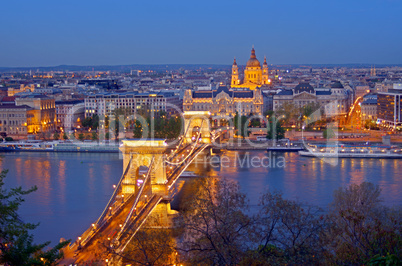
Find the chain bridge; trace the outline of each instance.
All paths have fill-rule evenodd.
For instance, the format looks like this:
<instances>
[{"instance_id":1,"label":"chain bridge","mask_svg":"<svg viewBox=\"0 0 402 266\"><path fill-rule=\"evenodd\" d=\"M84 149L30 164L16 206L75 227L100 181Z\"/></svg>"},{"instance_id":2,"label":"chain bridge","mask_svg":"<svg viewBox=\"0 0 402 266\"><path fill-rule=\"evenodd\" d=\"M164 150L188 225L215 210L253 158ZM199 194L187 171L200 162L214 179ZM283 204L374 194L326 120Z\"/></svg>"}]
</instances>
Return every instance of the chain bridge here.
<instances>
[{"instance_id":1,"label":"chain bridge","mask_svg":"<svg viewBox=\"0 0 402 266\"><path fill-rule=\"evenodd\" d=\"M123 155L123 172L108 203L100 216L75 242L65 249L65 258L61 264L68 264L81 263L97 259L106 255L102 253L100 246L113 250L115 256L122 254L134 236L149 217L154 217L158 222L155 226L169 227L173 225L170 218L175 212L170 207L170 203L177 191L176 182L181 175L195 158L205 151L213 143L221 138L228 128L222 128L211 132L208 112L189 111L184 113L184 134L177 139L177 143L171 150L163 139L151 139L123 140L120 149ZM104 259L110 263L116 256Z\"/></svg>"}]
</instances>

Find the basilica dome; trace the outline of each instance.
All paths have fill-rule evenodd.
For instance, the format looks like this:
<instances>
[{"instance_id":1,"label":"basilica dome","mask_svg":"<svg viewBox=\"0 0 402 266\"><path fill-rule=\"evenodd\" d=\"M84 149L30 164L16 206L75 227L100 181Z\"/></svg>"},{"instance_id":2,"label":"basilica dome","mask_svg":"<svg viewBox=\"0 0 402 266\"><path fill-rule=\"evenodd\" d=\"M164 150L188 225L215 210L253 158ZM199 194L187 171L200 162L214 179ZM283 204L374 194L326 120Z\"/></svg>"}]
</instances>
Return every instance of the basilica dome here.
<instances>
[{"instance_id":1,"label":"basilica dome","mask_svg":"<svg viewBox=\"0 0 402 266\"><path fill-rule=\"evenodd\" d=\"M260 63L256 57L254 48L252 48L251 53L250 59L247 62L246 67L259 67L259 68L261 67Z\"/></svg>"}]
</instances>

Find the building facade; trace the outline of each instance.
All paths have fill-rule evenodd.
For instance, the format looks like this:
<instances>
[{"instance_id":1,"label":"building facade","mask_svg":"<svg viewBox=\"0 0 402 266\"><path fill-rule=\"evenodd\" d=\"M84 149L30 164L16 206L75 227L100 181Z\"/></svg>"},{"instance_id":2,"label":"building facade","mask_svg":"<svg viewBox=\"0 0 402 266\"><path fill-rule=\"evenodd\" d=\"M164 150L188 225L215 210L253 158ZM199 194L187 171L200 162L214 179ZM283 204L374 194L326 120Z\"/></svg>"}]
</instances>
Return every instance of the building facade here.
<instances>
[{"instance_id":1,"label":"building facade","mask_svg":"<svg viewBox=\"0 0 402 266\"><path fill-rule=\"evenodd\" d=\"M131 110L132 114L137 114L144 115L151 112L157 113L162 111L167 113L168 116L175 114L182 110L182 103L179 97L172 92L139 93L131 92L126 93L107 93L92 95L85 98L85 117L91 117L95 115L102 116L109 116L113 115L113 111L118 108L129 109Z\"/></svg>"},{"instance_id":2,"label":"building facade","mask_svg":"<svg viewBox=\"0 0 402 266\"><path fill-rule=\"evenodd\" d=\"M338 84L330 86L331 88L316 89L312 87L309 83L300 83L294 88L290 90L282 90L273 96L273 110L276 111L280 110L285 103L289 103L292 104L298 108L301 108L307 105L312 104L317 104L325 111L325 115L328 117L343 115L347 113L350 106L351 98L350 94L342 87L342 89Z\"/></svg>"},{"instance_id":3,"label":"building facade","mask_svg":"<svg viewBox=\"0 0 402 266\"><path fill-rule=\"evenodd\" d=\"M8 136L16 136L25 137L29 133L29 129L32 124L34 115L34 111L30 106L24 105L18 106L14 104L7 104L5 105L0 105L0 132L4 137L4 134Z\"/></svg>"},{"instance_id":4,"label":"building facade","mask_svg":"<svg viewBox=\"0 0 402 266\"><path fill-rule=\"evenodd\" d=\"M377 100L377 122L381 125L387 127L396 128L400 128L402 125L402 87L394 86L394 88L387 91L389 92L382 92L378 93Z\"/></svg>"},{"instance_id":5,"label":"building facade","mask_svg":"<svg viewBox=\"0 0 402 266\"><path fill-rule=\"evenodd\" d=\"M361 112L362 122L364 122L368 120L375 121L377 120L377 94L372 93L364 96L363 95L363 100L361 104Z\"/></svg>"},{"instance_id":6,"label":"building facade","mask_svg":"<svg viewBox=\"0 0 402 266\"><path fill-rule=\"evenodd\" d=\"M22 97L15 98L15 104L19 106L26 105L30 107L34 110L32 120L30 124L28 124L28 133L49 132L53 132L56 128L56 120L55 99L50 98L46 96L38 94L30 94Z\"/></svg>"},{"instance_id":7,"label":"building facade","mask_svg":"<svg viewBox=\"0 0 402 266\"><path fill-rule=\"evenodd\" d=\"M261 92L258 88L254 90L246 89L229 89L225 86L219 86L216 90L194 91L186 89L183 100L183 107L184 111L209 111L213 117L218 117L227 118L234 117L237 113L242 116L243 115L247 116L251 114L261 116L263 113L263 97Z\"/></svg>"},{"instance_id":8,"label":"building facade","mask_svg":"<svg viewBox=\"0 0 402 266\"><path fill-rule=\"evenodd\" d=\"M81 122L85 117L85 109L84 100L70 100L66 101L55 101L56 111L57 126L59 130L70 129L80 126Z\"/></svg>"}]
</instances>

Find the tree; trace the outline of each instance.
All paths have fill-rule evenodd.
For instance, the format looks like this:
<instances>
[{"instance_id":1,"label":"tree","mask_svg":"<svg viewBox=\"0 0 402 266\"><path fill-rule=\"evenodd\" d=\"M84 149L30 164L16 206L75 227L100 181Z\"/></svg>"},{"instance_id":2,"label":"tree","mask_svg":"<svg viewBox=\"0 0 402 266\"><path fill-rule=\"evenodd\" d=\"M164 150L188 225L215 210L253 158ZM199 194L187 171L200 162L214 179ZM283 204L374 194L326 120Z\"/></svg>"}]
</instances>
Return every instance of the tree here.
<instances>
[{"instance_id":1,"label":"tree","mask_svg":"<svg viewBox=\"0 0 402 266\"><path fill-rule=\"evenodd\" d=\"M87 117L83 120L82 120L81 124L84 128L88 128L97 129L99 126L99 116L97 115L92 116L94 117Z\"/></svg>"},{"instance_id":2,"label":"tree","mask_svg":"<svg viewBox=\"0 0 402 266\"><path fill-rule=\"evenodd\" d=\"M50 241L42 244L33 244L33 237L28 231L35 229L39 224L25 223L18 214L18 210L24 199L22 197L38 189L34 187L24 191L21 187L14 188L9 191L3 188L7 171L2 171L0 175L0 263L7 265L56 265L58 260L63 257L62 248L67 245L70 241L63 241L54 247L46 251L42 250L50 244Z\"/></svg>"},{"instance_id":3,"label":"tree","mask_svg":"<svg viewBox=\"0 0 402 266\"><path fill-rule=\"evenodd\" d=\"M68 139L68 137L66 133L63 134L63 139L66 140Z\"/></svg>"},{"instance_id":4,"label":"tree","mask_svg":"<svg viewBox=\"0 0 402 266\"><path fill-rule=\"evenodd\" d=\"M234 124L235 128L237 131L237 135L244 137L242 138L244 139L248 132L248 128L246 124L248 119L245 115L240 116L237 111L234 118Z\"/></svg>"},{"instance_id":5,"label":"tree","mask_svg":"<svg viewBox=\"0 0 402 266\"><path fill-rule=\"evenodd\" d=\"M87 128L91 127L92 123L92 119L91 117L87 117L85 118L81 121L81 123L82 127Z\"/></svg>"},{"instance_id":6,"label":"tree","mask_svg":"<svg viewBox=\"0 0 402 266\"><path fill-rule=\"evenodd\" d=\"M329 216L330 226L328 231L323 238L324 244L327 250L327 258L331 263L342 264L366 264L371 260L388 255L393 255L400 261L402 261L402 238L401 234L402 226L402 213L401 209L390 209L381 205L380 194L381 191L379 187L367 182L364 182L359 185L353 184L346 188L340 188L334 192L334 199L330 207Z\"/></svg>"},{"instance_id":7,"label":"tree","mask_svg":"<svg viewBox=\"0 0 402 266\"><path fill-rule=\"evenodd\" d=\"M174 236L174 230L166 228L149 228L147 221L140 230L135 235L122 255L124 265L131 263L137 265L171 265L175 262L176 252Z\"/></svg>"},{"instance_id":8,"label":"tree","mask_svg":"<svg viewBox=\"0 0 402 266\"><path fill-rule=\"evenodd\" d=\"M261 126L261 122L259 118L254 118L250 120L249 126L252 127L259 127Z\"/></svg>"},{"instance_id":9,"label":"tree","mask_svg":"<svg viewBox=\"0 0 402 266\"><path fill-rule=\"evenodd\" d=\"M134 131L133 129L134 138L141 138L142 136L142 130L143 132L142 126L139 120L136 120L134 124Z\"/></svg>"},{"instance_id":10,"label":"tree","mask_svg":"<svg viewBox=\"0 0 402 266\"><path fill-rule=\"evenodd\" d=\"M61 137L60 136L56 131L53 136L54 139L57 140Z\"/></svg>"},{"instance_id":11,"label":"tree","mask_svg":"<svg viewBox=\"0 0 402 266\"><path fill-rule=\"evenodd\" d=\"M334 138L335 138L335 134L333 130L330 128L328 128L324 130L323 133L323 138L327 139Z\"/></svg>"},{"instance_id":12,"label":"tree","mask_svg":"<svg viewBox=\"0 0 402 266\"><path fill-rule=\"evenodd\" d=\"M253 260L269 262L271 264L279 264L304 265L319 264L322 257L322 250L319 242L319 238L325 226L325 222L322 215L318 215L321 210L312 206L303 206L300 202L284 199L281 193L277 192L272 193L268 191L261 196L261 209L257 217L257 227L255 241L259 241L259 246L256 253L251 256L246 257L246 260L252 258Z\"/></svg>"},{"instance_id":13,"label":"tree","mask_svg":"<svg viewBox=\"0 0 402 266\"><path fill-rule=\"evenodd\" d=\"M376 130L380 129L379 128L375 121L373 121L369 119L365 121L365 125L364 125L366 129Z\"/></svg>"},{"instance_id":14,"label":"tree","mask_svg":"<svg viewBox=\"0 0 402 266\"><path fill-rule=\"evenodd\" d=\"M316 121L320 120L322 116L322 109L320 109L320 104L315 102L313 102L301 107L300 114L301 112L301 121L304 121L304 124L309 128L313 127Z\"/></svg>"},{"instance_id":15,"label":"tree","mask_svg":"<svg viewBox=\"0 0 402 266\"><path fill-rule=\"evenodd\" d=\"M179 137L181 133L182 127L182 121L180 117L176 116L177 117L170 117L167 124L167 138L170 139L175 139Z\"/></svg>"},{"instance_id":16,"label":"tree","mask_svg":"<svg viewBox=\"0 0 402 266\"><path fill-rule=\"evenodd\" d=\"M91 137L93 141L99 140L98 139L98 134L96 132L92 132L92 136Z\"/></svg>"},{"instance_id":17,"label":"tree","mask_svg":"<svg viewBox=\"0 0 402 266\"><path fill-rule=\"evenodd\" d=\"M281 123L275 116L271 116L268 120L268 130L267 139L283 139L285 136L285 131L281 124Z\"/></svg>"},{"instance_id":18,"label":"tree","mask_svg":"<svg viewBox=\"0 0 402 266\"><path fill-rule=\"evenodd\" d=\"M81 141L85 140L83 139L85 138L83 133L80 133L78 136L79 140Z\"/></svg>"},{"instance_id":19,"label":"tree","mask_svg":"<svg viewBox=\"0 0 402 266\"><path fill-rule=\"evenodd\" d=\"M277 116L282 118L283 119L285 124L294 123L300 115L300 109L290 102L285 102L284 104L280 106L279 110L277 112Z\"/></svg>"},{"instance_id":20,"label":"tree","mask_svg":"<svg viewBox=\"0 0 402 266\"><path fill-rule=\"evenodd\" d=\"M131 117L132 112L131 108L115 108L117 109L113 110L112 117L111 125L113 129L116 141L118 140L121 129L126 129L129 125L131 123L128 119L130 115Z\"/></svg>"},{"instance_id":21,"label":"tree","mask_svg":"<svg viewBox=\"0 0 402 266\"><path fill-rule=\"evenodd\" d=\"M188 203L183 214L181 227L184 231L181 248L184 252L184 258L191 264L220 265L236 265L241 261L248 248L248 244L251 243L249 231L251 224L251 220L245 213L248 208L246 196L239 191L239 187L236 183L223 179L224 180L210 178L198 180L197 186L199 189Z\"/></svg>"}]
</instances>

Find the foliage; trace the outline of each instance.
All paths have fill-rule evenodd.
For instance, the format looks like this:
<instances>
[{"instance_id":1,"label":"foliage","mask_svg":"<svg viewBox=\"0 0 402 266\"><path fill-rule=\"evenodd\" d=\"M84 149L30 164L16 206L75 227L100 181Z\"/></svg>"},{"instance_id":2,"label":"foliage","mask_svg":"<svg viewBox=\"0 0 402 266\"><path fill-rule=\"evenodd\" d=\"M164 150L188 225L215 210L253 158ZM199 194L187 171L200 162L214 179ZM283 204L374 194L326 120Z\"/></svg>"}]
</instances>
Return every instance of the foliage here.
<instances>
[{"instance_id":1,"label":"foliage","mask_svg":"<svg viewBox=\"0 0 402 266\"><path fill-rule=\"evenodd\" d=\"M279 139L283 139L285 136L285 131L281 124L281 122L277 120L277 119L275 116L271 116L268 120L268 126L267 124L268 130L267 139L274 139L272 138Z\"/></svg>"},{"instance_id":2,"label":"foliage","mask_svg":"<svg viewBox=\"0 0 402 266\"><path fill-rule=\"evenodd\" d=\"M320 107L319 103L312 102L302 107L301 107L300 111L301 115L301 119L307 127L308 128L312 128L316 123L316 122L320 120L322 116L322 109L320 109Z\"/></svg>"},{"instance_id":3,"label":"foliage","mask_svg":"<svg viewBox=\"0 0 402 266\"><path fill-rule=\"evenodd\" d=\"M11 137L5 137L5 141L13 141L13 138Z\"/></svg>"},{"instance_id":4,"label":"foliage","mask_svg":"<svg viewBox=\"0 0 402 266\"><path fill-rule=\"evenodd\" d=\"M163 228L159 227L155 228L149 228L146 223L135 235L127 247L122 256L124 265L131 263L137 265L172 265L176 253L174 237L174 233L172 229Z\"/></svg>"},{"instance_id":5,"label":"foliage","mask_svg":"<svg viewBox=\"0 0 402 266\"><path fill-rule=\"evenodd\" d=\"M141 122L139 120L135 120L134 125L134 131L133 129L134 138L141 138L142 136L142 131L143 131Z\"/></svg>"},{"instance_id":6,"label":"foliage","mask_svg":"<svg viewBox=\"0 0 402 266\"><path fill-rule=\"evenodd\" d=\"M249 126L252 127L259 127L261 126L261 122L260 119L256 118L252 118L249 123Z\"/></svg>"},{"instance_id":7,"label":"foliage","mask_svg":"<svg viewBox=\"0 0 402 266\"><path fill-rule=\"evenodd\" d=\"M188 203L182 218L180 227L184 229L183 242L182 240L181 247L184 252L184 257L190 264L221 265L234 265L239 263L246 252L250 238L249 230L251 223L250 217L245 214L248 206L245 195L240 192L238 185L227 180L222 180L209 178L199 180L198 185L199 189Z\"/></svg>"},{"instance_id":8,"label":"foliage","mask_svg":"<svg viewBox=\"0 0 402 266\"><path fill-rule=\"evenodd\" d=\"M66 140L68 139L68 137L66 133L63 134L63 139Z\"/></svg>"},{"instance_id":9,"label":"foliage","mask_svg":"<svg viewBox=\"0 0 402 266\"><path fill-rule=\"evenodd\" d=\"M23 222L18 213L19 206L24 202L23 196L37 190L37 187L33 187L28 190L24 190L20 187L14 188L9 191L3 188L7 171L2 171L0 175L0 263L7 265L56 265L56 263L63 255L60 250L69 243L69 241L65 241L46 251L42 250L50 244L50 241L42 244L33 244L33 237L28 231L34 229L39 225L37 224L27 223Z\"/></svg>"},{"instance_id":10,"label":"foliage","mask_svg":"<svg viewBox=\"0 0 402 266\"><path fill-rule=\"evenodd\" d=\"M53 136L54 139L57 140L61 137L60 136L56 131Z\"/></svg>"},{"instance_id":11,"label":"foliage","mask_svg":"<svg viewBox=\"0 0 402 266\"><path fill-rule=\"evenodd\" d=\"M300 108L301 113L303 117L309 117L313 115L316 111L320 109L320 104L315 102L311 102L313 103L309 103Z\"/></svg>"},{"instance_id":12,"label":"foliage","mask_svg":"<svg viewBox=\"0 0 402 266\"><path fill-rule=\"evenodd\" d=\"M152 117L147 115L146 119L138 119L133 122L134 128L133 132L135 138L160 138L175 139L179 137L182 133L182 120L180 116L172 116L168 119L167 114L161 111L157 113Z\"/></svg>"},{"instance_id":13,"label":"foliage","mask_svg":"<svg viewBox=\"0 0 402 266\"><path fill-rule=\"evenodd\" d=\"M96 132L92 132L92 134L91 139L95 141L96 140L98 140L98 134Z\"/></svg>"},{"instance_id":14,"label":"foliage","mask_svg":"<svg viewBox=\"0 0 402 266\"><path fill-rule=\"evenodd\" d=\"M380 189L370 183L364 183L335 191L328 215L318 208L283 198L280 192L267 192L262 195L258 215L249 215L246 197L239 190L238 185L228 181L209 178L197 182L198 191L192 194L193 199L185 199L186 206L179 224L184 233L178 249L184 252L184 259L188 264L231 265L349 265L377 265L384 263L397 266L401 261L402 231L402 211L398 209L388 209L379 204Z\"/></svg>"},{"instance_id":15,"label":"foliage","mask_svg":"<svg viewBox=\"0 0 402 266\"><path fill-rule=\"evenodd\" d=\"M364 126L367 129L375 130L379 130L379 128L375 121L370 120L366 120Z\"/></svg>"},{"instance_id":16,"label":"foliage","mask_svg":"<svg viewBox=\"0 0 402 266\"><path fill-rule=\"evenodd\" d=\"M248 129L247 120L248 120L247 116L242 115L241 117L238 113L237 111L234 118L234 124L235 128L237 131L237 135L244 137L242 138L244 139L248 134Z\"/></svg>"},{"instance_id":17,"label":"foliage","mask_svg":"<svg viewBox=\"0 0 402 266\"><path fill-rule=\"evenodd\" d=\"M290 102L286 102L282 105L281 105L279 109L276 113L279 119L280 117L284 122L286 124L293 123L297 120L300 115L300 110L297 106Z\"/></svg>"},{"instance_id":18,"label":"foliage","mask_svg":"<svg viewBox=\"0 0 402 266\"><path fill-rule=\"evenodd\" d=\"M393 254L388 254L385 256L381 256L377 254L371 259L370 260L367 264L371 266L378 265L396 266L401 265L402 261L396 256Z\"/></svg>"},{"instance_id":19,"label":"foliage","mask_svg":"<svg viewBox=\"0 0 402 266\"><path fill-rule=\"evenodd\" d=\"M82 120L81 124L84 128L88 128L97 129L99 126L99 116L97 115L92 116L94 117L87 117L83 120Z\"/></svg>"},{"instance_id":20,"label":"foliage","mask_svg":"<svg viewBox=\"0 0 402 266\"><path fill-rule=\"evenodd\" d=\"M328 259L334 263L341 264L364 264L371 260L373 263L381 257L390 255L394 256L400 261L402 257L402 251L400 248L402 245L402 213L401 209L388 209L380 204L380 188L370 183L364 182L359 185L352 184L349 188L342 188L335 191L334 198L329 214L330 226L326 234L326 241L325 245L328 250L327 255Z\"/></svg>"},{"instance_id":21,"label":"foliage","mask_svg":"<svg viewBox=\"0 0 402 266\"><path fill-rule=\"evenodd\" d=\"M335 134L333 130L334 129L328 128L324 130L323 133L323 138L328 139L335 138Z\"/></svg>"},{"instance_id":22,"label":"foliage","mask_svg":"<svg viewBox=\"0 0 402 266\"><path fill-rule=\"evenodd\" d=\"M85 138L83 133L81 133L78 135L78 139L81 141L85 139L83 138Z\"/></svg>"},{"instance_id":23,"label":"foliage","mask_svg":"<svg viewBox=\"0 0 402 266\"><path fill-rule=\"evenodd\" d=\"M315 264L320 263L319 259L322 251L319 241L319 237L325 227L325 220L321 214L321 210L311 206L304 206L299 202L283 199L282 194L278 192L272 193L268 191L261 196L261 209L257 218L256 235L256 239L260 244L256 252L253 256L253 259L279 264Z\"/></svg>"}]
</instances>

